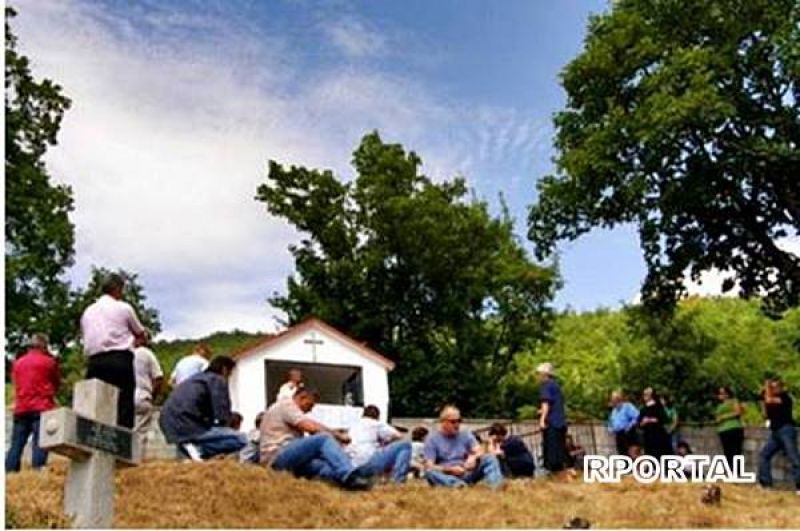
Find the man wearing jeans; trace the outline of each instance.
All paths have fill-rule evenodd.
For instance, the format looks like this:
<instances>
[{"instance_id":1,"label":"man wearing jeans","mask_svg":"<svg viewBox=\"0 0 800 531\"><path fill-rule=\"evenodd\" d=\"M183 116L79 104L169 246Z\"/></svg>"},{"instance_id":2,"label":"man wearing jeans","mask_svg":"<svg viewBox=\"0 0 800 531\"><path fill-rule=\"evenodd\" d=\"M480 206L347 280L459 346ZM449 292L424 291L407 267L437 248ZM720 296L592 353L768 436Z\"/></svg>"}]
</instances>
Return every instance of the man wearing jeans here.
<instances>
[{"instance_id":1,"label":"man wearing jeans","mask_svg":"<svg viewBox=\"0 0 800 531\"><path fill-rule=\"evenodd\" d=\"M261 454L260 463L275 470L292 472L294 475L311 479L318 478L330 481L348 490L368 490L372 485L369 472L354 467L341 445L351 442L348 436L330 429L306 416L313 408L319 398L318 391L304 387L297 390L292 398L277 401L270 406L261 421Z\"/></svg>"},{"instance_id":2,"label":"man wearing jeans","mask_svg":"<svg viewBox=\"0 0 800 531\"><path fill-rule=\"evenodd\" d=\"M541 363L536 370L538 379L540 383L540 399L541 403L539 425L542 432L544 463L544 468L550 472L564 477L565 462L567 458L566 445L566 436L567 426L563 394L554 376L554 369L552 363Z\"/></svg>"},{"instance_id":3,"label":"man wearing jeans","mask_svg":"<svg viewBox=\"0 0 800 531\"><path fill-rule=\"evenodd\" d=\"M15 399L11 445L6 458L6 472L16 472L20 470L22 454L28 439L32 434L32 467L37 470L46 464L48 453L38 445L40 418L41 413L55 407L55 396L60 384L60 374L57 361L48 351L48 338L43 334L35 334L32 339L30 349L12 364L12 378L15 389Z\"/></svg>"},{"instance_id":4,"label":"man wearing jeans","mask_svg":"<svg viewBox=\"0 0 800 531\"><path fill-rule=\"evenodd\" d=\"M425 477L431 486L462 487L484 480L491 488L498 488L504 482L500 465L496 456L484 452L471 432L460 432L461 418L460 412L455 406L444 406L440 414L440 427L426 438L423 452L426 463Z\"/></svg>"},{"instance_id":5,"label":"man wearing jeans","mask_svg":"<svg viewBox=\"0 0 800 531\"><path fill-rule=\"evenodd\" d=\"M235 361L227 356L220 356L213 359L205 371L185 381L174 390L162 408L159 424L168 442L177 444L180 453L196 461L201 461L215 456L239 452L246 444L246 435L229 427L232 414L228 386L228 380L235 366Z\"/></svg>"},{"instance_id":6,"label":"man wearing jeans","mask_svg":"<svg viewBox=\"0 0 800 531\"><path fill-rule=\"evenodd\" d=\"M791 464L797 494L800 495L800 456L797 443L797 434L793 421L793 400L784 389L781 380L777 377L768 379L762 396L765 413L769 421L770 435L766 444L762 449L759 456L758 481L764 487L772 487L771 460L778 452L783 451Z\"/></svg>"},{"instance_id":7,"label":"man wearing jeans","mask_svg":"<svg viewBox=\"0 0 800 531\"><path fill-rule=\"evenodd\" d=\"M391 478L394 483L405 483L409 471L411 456L411 441L402 441L402 436L396 429L379 420L380 412L377 406L369 405L364 408L363 415L359 422L349 432L351 443L346 450L354 466L359 467L371 474L378 475L391 471Z\"/></svg>"}]
</instances>

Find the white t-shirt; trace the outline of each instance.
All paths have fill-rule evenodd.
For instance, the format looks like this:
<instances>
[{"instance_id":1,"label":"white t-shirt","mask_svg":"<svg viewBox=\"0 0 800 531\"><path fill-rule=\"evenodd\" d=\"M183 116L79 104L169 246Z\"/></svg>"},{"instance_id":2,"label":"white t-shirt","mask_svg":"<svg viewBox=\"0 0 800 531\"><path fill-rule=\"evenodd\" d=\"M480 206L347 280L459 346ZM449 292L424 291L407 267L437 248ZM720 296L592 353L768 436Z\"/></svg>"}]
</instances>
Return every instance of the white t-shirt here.
<instances>
[{"instance_id":1,"label":"white t-shirt","mask_svg":"<svg viewBox=\"0 0 800 531\"><path fill-rule=\"evenodd\" d=\"M84 348L85 353L90 356L98 353L117 350L132 350L136 334L142 334L144 330L131 305L108 295L104 295L85 309L80 321Z\"/></svg>"},{"instance_id":2,"label":"white t-shirt","mask_svg":"<svg viewBox=\"0 0 800 531\"><path fill-rule=\"evenodd\" d=\"M199 354L193 353L182 358L176 365L171 375L171 380L175 386L179 385L186 380L199 373L204 371L208 366L208 360Z\"/></svg>"},{"instance_id":3,"label":"white t-shirt","mask_svg":"<svg viewBox=\"0 0 800 531\"><path fill-rule=\"evenodd\" d=\"M294 382L288 381L281 386L277 395L276 401L280 401L286 399L292 399L298 387Z\"/></svg>"},{"instance_id":4,"label":"white t-shirt","mask_svg":"<svg viewBox=\"0 0 800 531\"><path fill-rule=\"evenodd\" d=\"M157 358L151 350L145 347L137 347L134 351L134 367L136 382L135 399L135 403L139 404L146 401L152 401L152 383L154 379L163 376L163 372Z\"/></svg>"},{"instance_id":5,"label":"white t-shirt","mask_svg":"<svg viewBox=\"0 0 800 531\"><path fill-rule=\"evenodd\" d=\"M360 466L366 463L379 448L393 439L399 436L399 432L389 425L378 420L367 417L363 417L348 431L351 441L346 450L351 459L353 466Z\"/></svg>"}]
</instances>

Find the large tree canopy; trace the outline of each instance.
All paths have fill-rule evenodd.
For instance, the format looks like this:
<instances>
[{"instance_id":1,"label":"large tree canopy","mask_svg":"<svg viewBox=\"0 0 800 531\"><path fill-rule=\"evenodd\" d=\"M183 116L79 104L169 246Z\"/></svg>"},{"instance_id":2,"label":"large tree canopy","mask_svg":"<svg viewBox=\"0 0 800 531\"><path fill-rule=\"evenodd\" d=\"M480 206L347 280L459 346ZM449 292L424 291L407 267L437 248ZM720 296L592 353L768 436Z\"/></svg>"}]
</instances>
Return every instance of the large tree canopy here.
<instances>
[{"instance_id":1,"label":"large tree canopy","mask_svg":"<svg viewBox=\"0 0 800 531\"><path fill-rule=\"evenodd\" d=\"M768 309L779 311L800 303L800 258L778 246L781 238L797 236L800 225L800 84L800 3L794 0L618 0L609 14L592 17L582 53L564 68L561 79L568 96L566 108L556 115L557 173L539 181L539 201L530 209L530 235L542 257L550 253L559 239L574 239L597 226L610 227L623 223L637 223L648 272L642 290L643 300L653 308L670 308L684 291L684 275L698 280L700 272L715 268L729 273L723 289L730 290L737 282L743 296L765 296Z\"/></svg>"},{"instance_id":2,"label":"large tree canopy","mask_svg":"<svg viewBox=\"0 0 800 531\"><path fill-rule=\"evenodd\" d=\"M286 312L292 324L314 314L360 339L398 362L392 377L393 412L399 414L431 414L446 401L456 401L468 415L506 412L502 396L496 391L498 381L508 373L516 353L546 333L550 315L548 306L557 284L556 270L533 264L514 236L508 215L496 220L489 214L485 203L466 200L468 191L462 178L436 184L419 172L420 158L397 145L383 143L377 133L366 135L354 153L355 180L346 184L329 172L270 163L267 183L259 186L257 199L265 203L270 213L286 219L306 236L299 245L290 246L298 274L288 279L288 294L273 297L272 304Z\"/></svg>"},{"instance_id":3,"label":"large tree canopy","mask_svg":"<svg viewBox=\"0 0 800 531\"><path fill-rule=\"evenodd\" d=\"M68 217L73 207L71 190L67 186L51 184L43 159L49 146L54 146L64 112L70 104L58 85L49 80L36 81L32 76L28 59L17 51L17 39L11 32L9 21L16 13L6 7L5 82L5 173L6 195L5 199L6 263L5 283L6 305L6 335L9 352L17 351L22 345L25 336L37 331L48 332L55 344L62 344L68 332L67 319L64 313L68 305L68 285L59 278L72 263L74 248L74 228Z\"/></svg>"}]
</instances>

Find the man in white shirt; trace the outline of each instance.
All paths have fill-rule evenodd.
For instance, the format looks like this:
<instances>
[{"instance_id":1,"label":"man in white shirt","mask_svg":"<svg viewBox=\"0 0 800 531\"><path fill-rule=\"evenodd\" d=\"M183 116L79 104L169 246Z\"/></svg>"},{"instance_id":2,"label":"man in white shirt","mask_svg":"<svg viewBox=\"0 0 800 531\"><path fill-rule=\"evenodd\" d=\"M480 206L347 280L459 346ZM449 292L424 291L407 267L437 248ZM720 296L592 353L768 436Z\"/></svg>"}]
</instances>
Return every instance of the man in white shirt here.
<instances>
[{"instance_id":1,"label":"man in white shirt","mask_svg":"<svg viewBox=\"0 0 800 531\"><path fill-rule=\"evenodd\" d=\"M409 472L411 459L412 442L402 440L402 435L394 428L379 420L380 414L379 408L371 404L364 408L363 416L355 426L349 430L351 442L347 449L353 465L368 474L377 475L391 471L392 481L396 483L404 483Z\"/></svg>"},{"instance_id":2,"label":"man in white shirt","mask_svg":"<svg viewBox=\"0 0 800 531\"><path fill-rule=\"evenodd\" d=\"M153 405L153 400L159 393L163 380L163 373L158 360L152 351L147 346L147 340L139 340L134 351L134 368L136 380L135 402L135 430L140 436L142 451L142 455L145 455L148 434L151 428L154 417L153 413L155 409Z\"/></svg>"},{"instance_id":3,"label":"man in white shirt","mask_svg":"<svg viewBox=\"0 0 800 531\"><path fill-rule=\"evenodd\" d=\"M295 368L288 371L288 381L283 384L280 388L276 398L276 401L293 398L297 389L303 387L303 376L301 370Z\"/></svg>"},{"instance_id":4,"label":"man in white shirt","mask_svg":"<svg viewBox=\"0 0 800 531\"><path fill-rule=\"evenodd\" d=\"M125 284L124 278L118 274L111 274L104 281L102 287L103 296L85 309L80 321L84 350L88 358L86 379L96 378L119 388L117 424L129 428L134 427L134 392L136 387L132 349L137 338L145 338L147 334L131 305L121 300Z\"/></svg>"},{"instance_id":5,"label":"man in white shirt","mask_svg":"<svg viewBox=\"0 0 800 531\"><path fill-rule=\"evenodd\" d=\"M173 387L176 387L193 376L203 372L208 366L212 354L210 349L205 343L199 343L194 349L192 353L180 359L171 374L171 383Z\"/></svg>"}]
</instances>

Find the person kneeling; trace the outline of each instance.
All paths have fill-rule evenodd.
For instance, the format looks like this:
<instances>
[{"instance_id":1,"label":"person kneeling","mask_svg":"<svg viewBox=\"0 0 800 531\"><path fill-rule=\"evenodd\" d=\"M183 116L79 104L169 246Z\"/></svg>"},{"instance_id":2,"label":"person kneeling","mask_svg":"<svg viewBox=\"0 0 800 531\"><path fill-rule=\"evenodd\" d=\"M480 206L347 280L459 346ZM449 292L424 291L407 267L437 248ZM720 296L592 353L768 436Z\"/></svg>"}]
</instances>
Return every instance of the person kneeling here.
<instances>
[{"instance_id":1,"label":"person kneeling","mask_svg":"<svg viewBox=\"0 0 800 531\"><path fill-rule=\"evenodd\" d=\"M353 466L340 443L345 444L351 442L347 435L330 429L305 415L312 410L320 394L315 390L304 387L297 390L292 399L276 401L267 410L261 422L261 454L260 463L275 470L292 472L296 476L310 479L317 478L331 481L349 490L366 490L372 487L371 474L367 471Z\"/></svg>"},{"instance_id":2,"label":"person kneeling","mask_svg":"<svg viewBox=\"0 0 800 531\"><path fill-rule=\"evenodd\" d=\"M235 430L229 426L232 416L228 386L228 380L235 366L235 361L227 356L220 356L213 359L205 371L181 383L172 393L162 408L159 424L168 442L177 444L180 454L188 457L195 461L202 461L216 456L238 452L246 445L246 435Z\"/></svg>"},{"instance_id":3,"label":"person kneeling","mask_svg":"<svg viewBox=\"0 0 800 531\"><path fill-rule=\"evenodd\" d=\"M431 486L461 487L483 481L493 488L497 488L503 483L503 477L499 462L495 456L484 452L473 435L468 432L460 432L461 421L460 412L455 406L445 406L440 413L440 427L426 438L424 450L426 465L425 477Z\"/></svg>"}]
</instances>

